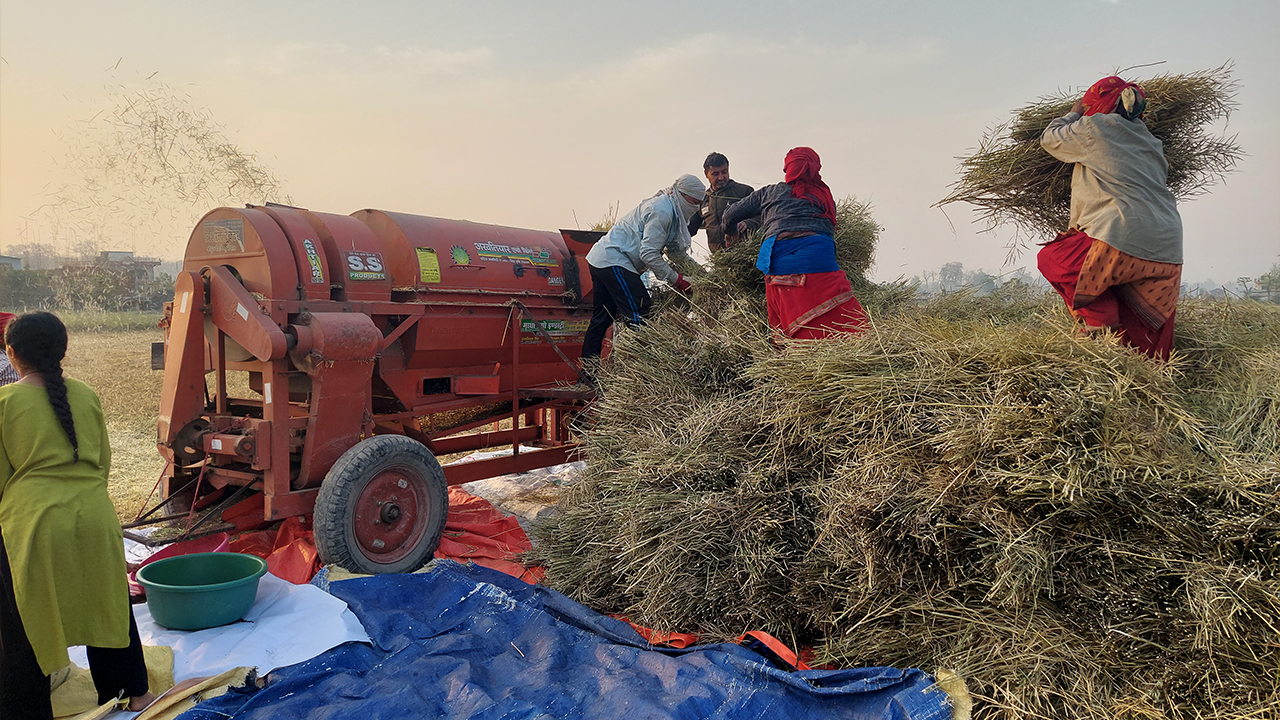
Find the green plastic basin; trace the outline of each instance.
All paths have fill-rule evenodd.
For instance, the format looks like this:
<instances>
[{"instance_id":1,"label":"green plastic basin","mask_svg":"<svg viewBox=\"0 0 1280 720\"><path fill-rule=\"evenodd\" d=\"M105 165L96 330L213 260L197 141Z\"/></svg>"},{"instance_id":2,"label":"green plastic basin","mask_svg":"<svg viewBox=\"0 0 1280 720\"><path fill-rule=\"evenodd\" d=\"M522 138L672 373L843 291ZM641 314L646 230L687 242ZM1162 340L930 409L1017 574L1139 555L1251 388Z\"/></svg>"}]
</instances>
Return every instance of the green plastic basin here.
<instances>
[{"instance_id":1,"label":"green plastic basin","mask_svg":"<svg viewBox=\"0 0 1280 720\"><path fill-rule=\"evenodd\" d=\"M259 580L267 571L266 561L254 555L226 552L183 554L146 565L137 571L137 580L144 587L151 616L159 625L176 630L197 630L228 624L242 619L253 605Z\"/></svg>"}]
</instances>

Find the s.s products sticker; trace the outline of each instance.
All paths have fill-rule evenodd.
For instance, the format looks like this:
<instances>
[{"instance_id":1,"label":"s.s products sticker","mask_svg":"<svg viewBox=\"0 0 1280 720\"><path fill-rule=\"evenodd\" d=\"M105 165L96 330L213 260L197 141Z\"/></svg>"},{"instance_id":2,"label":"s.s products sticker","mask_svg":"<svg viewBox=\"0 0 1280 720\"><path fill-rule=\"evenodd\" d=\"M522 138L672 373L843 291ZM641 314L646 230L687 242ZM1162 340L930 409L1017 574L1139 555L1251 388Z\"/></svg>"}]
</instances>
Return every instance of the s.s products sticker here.
<instances>
[{"instance_id":1,"label":"s.s products sticker","mask_svg":"<svg viewBox=\"0 0 1280 720\"><path fill-rule=\"evenodd\" d=\"M385 264L380 253L374 253L353 251L347 253L346 258L348 269L348 277L354 281L363 281L386 280Z\"/></svg>"}]
</instances>

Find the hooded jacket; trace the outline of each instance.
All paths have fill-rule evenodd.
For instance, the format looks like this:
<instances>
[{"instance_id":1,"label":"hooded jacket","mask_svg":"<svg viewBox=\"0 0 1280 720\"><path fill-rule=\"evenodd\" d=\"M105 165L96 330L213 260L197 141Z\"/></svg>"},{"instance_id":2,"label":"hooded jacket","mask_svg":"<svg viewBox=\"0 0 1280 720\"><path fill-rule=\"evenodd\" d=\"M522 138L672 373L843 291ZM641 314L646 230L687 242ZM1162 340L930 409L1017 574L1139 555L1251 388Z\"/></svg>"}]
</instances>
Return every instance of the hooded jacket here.
<instances>
[{"instance_id":1,"label":"hooded jacket","mask_svg":"<svg viewBox=\"0 0 1280 720\"><path fill-rule=\"evenodd\" d=\"M674 185L661 191L643 202L616 222L606 235L598 240L587 255L588 263L595 268L622 267L638 274L651 271L658 280L671 284L677 281L679 274L669 263L667 258L683 261L693 262L689 254L691 240L688 228L688 218L696 210L696 206L689 207L677 198L676 192L681 191L701 197L705 187L691 175L684 175Z\"/></svg>"}]
</instances>

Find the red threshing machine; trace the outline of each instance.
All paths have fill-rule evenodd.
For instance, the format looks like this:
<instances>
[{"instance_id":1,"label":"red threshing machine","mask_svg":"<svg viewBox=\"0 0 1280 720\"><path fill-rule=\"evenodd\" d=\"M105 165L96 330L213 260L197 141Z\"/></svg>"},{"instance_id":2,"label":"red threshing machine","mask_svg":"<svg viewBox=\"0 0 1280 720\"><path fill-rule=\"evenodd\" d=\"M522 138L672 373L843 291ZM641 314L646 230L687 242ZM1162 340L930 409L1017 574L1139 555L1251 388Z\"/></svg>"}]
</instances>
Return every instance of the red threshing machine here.
<instances>
[{"instance_id":1,"label":"red threshing machine","mask_svg":"<svg viewBox=\"0 0 1280 720\"><path fill-rule=\"evenodd\" d=\"M599 233L536 231L372 210L344 216L270 204L212 210L190 236L171 308L167 308L158 445L168 464L162 478L162 506L206 508L212 516L236 503L261 502L263 522L312 513L320 558L360 572L403 572L418 568L432 556L446 524L448 485L565 463L576 448L568 423L592 394L577 382L582 340L590 315L590 277L584 255ZM436 456L509 445L510 455L441 468Z\"/></svg>"}]
</instances>

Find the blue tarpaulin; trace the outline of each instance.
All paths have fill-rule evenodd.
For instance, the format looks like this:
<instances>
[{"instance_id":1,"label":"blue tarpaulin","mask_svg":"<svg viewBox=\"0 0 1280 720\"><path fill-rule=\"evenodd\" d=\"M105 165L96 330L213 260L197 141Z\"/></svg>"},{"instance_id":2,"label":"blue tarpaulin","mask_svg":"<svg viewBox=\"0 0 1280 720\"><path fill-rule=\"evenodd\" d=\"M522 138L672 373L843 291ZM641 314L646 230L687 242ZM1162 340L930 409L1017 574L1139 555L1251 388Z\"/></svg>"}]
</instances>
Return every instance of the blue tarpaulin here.
<instances>
[{"instance_id":1,"label":"blue tarpaulin","mask_svg":"<svg viewBox=\"0 0 1280 720\"><path fill-rule=\"evenodd\" d=\"M923 671L886 668L789 672L754 651L729 643L677 650L653 647L627 624L593 612L558 593L485 568L444 561L428 572L414 575L384 575L334 582L329 591L346 601L367 630L374 644L347 643L305 662L272 672L264 689L251 686L208 701L182 715L181 720L356 718L362 720L409 718L560 719L848 718L886 720L951 720L948 698Z\"/></svg>"}]
</instances>

